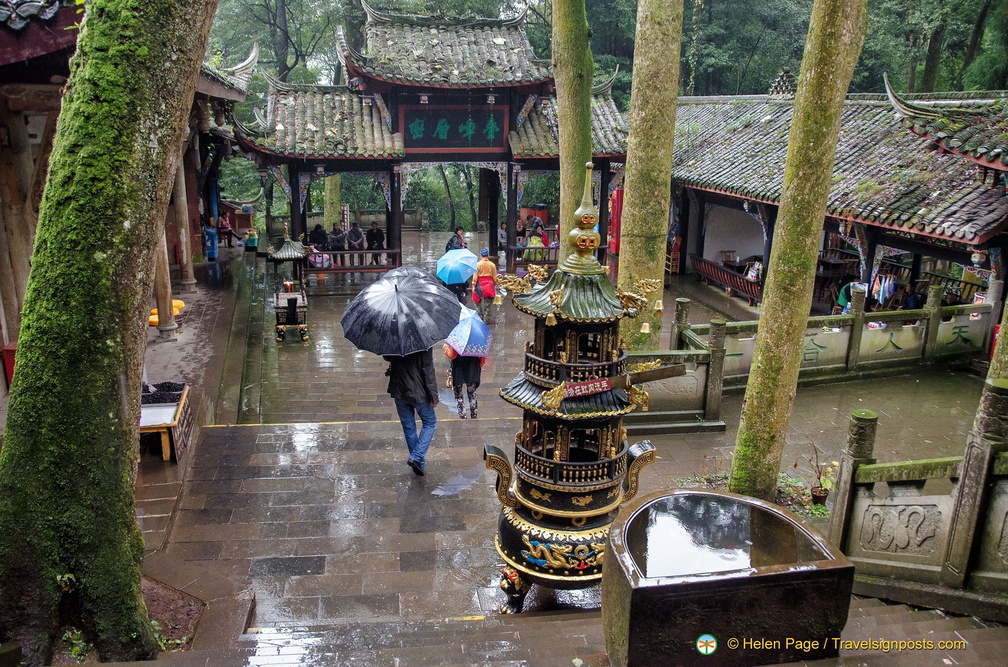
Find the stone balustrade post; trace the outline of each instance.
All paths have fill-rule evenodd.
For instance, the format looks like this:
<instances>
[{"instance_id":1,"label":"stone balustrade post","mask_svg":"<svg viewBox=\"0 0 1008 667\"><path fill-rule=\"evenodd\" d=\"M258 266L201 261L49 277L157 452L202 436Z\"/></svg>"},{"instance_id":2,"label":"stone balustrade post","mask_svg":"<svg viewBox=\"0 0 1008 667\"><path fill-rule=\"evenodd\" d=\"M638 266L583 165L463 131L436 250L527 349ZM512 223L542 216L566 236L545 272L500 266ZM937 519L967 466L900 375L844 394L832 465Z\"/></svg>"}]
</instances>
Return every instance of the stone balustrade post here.
<instances>
[{"instance_id":1,"label":"stone balustrade post","mask_svg":"<svg viewBox=\"0 0 1008 667\"><path fill-rule=\"evenodd\" d=\"M990 379L986 380L975 422L969 434L956 488L946 551L940 578L941 584L954 588L962 588L965 582L978 531L990 493L991 477L994 458L999 454L1008 450L1008 379Z\"/></svg>"},{"instance_id":2,"label":"stone balustrade post","mask_svg":"<svg viewBox=\"0 0 1008 667\"><path fill-rule=\"evenodd\" d=\"M726 321L718 319L711 319L708 341L708 347L710 358L706 381L706 387L704 405L705 419L710 421L717 420L720 414L720 406L723 390L724 361L726 352L724 343L726 330Z\"/></svg>"},{"instance_id":3,"label":"stone balustrade post","mask_svg":"<svg viewBox=\"0 0 1008 667\"><path fill-rule=\"evenodd\" d=\"M926 327L924 345L922 356L924 362L929 362L933 359L937 345L938 332L941 321L941 304L943 287L939 284L933 284L929 286L927 299L924 308L929 314Z\"/></svg>"},{"instance_id":4,"label":"stone balustrade post","mask_svg":"<svg viewBox=\"0 0 1008 667\"><path fill-rule=\"evenodd\" d=\"M860 409L853 411L850 421L847 448L841 457L834 490L834 501L828 529L828 539L838 547L843 549L850 521L850 515L854 500L854 475L858 466L875 463L873 454L878 418L876 412Z\"/></svg>"},{"instance_id":5,"label":"stone balustrade post","mask_svg":"<svg viewBox=\"0 0 1008 667\"><path fill-rule=\"evenodd\" d=\"M866 292L862 289L852 289L850 313L852 317L846 361L846 369L849 373L855 371L859 361L861 341L863 336L865 321L864 305L866 298Z\"/></svg>"},{"instance_id":6,"label":"stone balustrade post","mask_svg":"<svg viewBox=\"0 0 1008 667\"><path fill-rule=\"evenodd\" d=\"M681 349L681 334L690 328L689 319L689 312L690 298L678 297L675 302L674 321L670 333L670 350L677 350Z\"/></svg>"}]
</instances>

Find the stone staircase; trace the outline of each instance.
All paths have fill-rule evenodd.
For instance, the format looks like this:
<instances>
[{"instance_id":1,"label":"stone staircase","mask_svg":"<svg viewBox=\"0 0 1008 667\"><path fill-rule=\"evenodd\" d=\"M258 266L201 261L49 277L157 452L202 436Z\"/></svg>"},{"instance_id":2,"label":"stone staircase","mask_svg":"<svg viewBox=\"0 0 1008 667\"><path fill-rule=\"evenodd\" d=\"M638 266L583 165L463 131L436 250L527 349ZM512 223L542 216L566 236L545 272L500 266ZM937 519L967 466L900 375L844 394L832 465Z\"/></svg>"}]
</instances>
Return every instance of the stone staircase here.
<instances>
[{"instance_id":1,"label":"stone staircase","mask_svg":"<svg viewBox=\"0 0 1008 667\"><path fill-rule=\"evenodd\" d=\"M222 648L162 654L158 659L176 667L213 667L315 665L394 665L398 667L505 665L607 667L600 611L567 610L506 616L480 616L417 620L387 617L317 626L249 628L236 642L221 641ZM854 598L842 641L854 642L889 641L933 642L934 649L899 650L859 646L841 650L840 658L790 664L816 667L856 665L867 667L898 665L1004 665L1008 656L1008 627L970 617L953 616L937 610L913 609L903 604L889 604L873 598ZM953 648L937 648L941 641L960 642ZM697 655L697 665L720 663ZM717 652L729 650L722 645ZM150 663L128 663L137 666Z\"/></svg>"}]
</instances>

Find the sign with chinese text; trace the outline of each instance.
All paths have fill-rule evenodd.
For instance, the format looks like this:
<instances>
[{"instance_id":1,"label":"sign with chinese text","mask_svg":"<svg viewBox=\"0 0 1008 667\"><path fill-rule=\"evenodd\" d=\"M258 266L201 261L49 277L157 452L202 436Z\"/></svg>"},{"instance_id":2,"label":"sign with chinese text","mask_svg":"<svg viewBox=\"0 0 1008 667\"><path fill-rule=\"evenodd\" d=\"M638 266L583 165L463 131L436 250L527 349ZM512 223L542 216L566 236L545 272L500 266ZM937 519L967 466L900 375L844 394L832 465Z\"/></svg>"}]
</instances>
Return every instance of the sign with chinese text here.
<instances>
[{"instance_id":1,"label":"sign with chinese text","mask_svg":"<svg viewBox=\"0 0 1008 667\"><path fill-rule=\"evenodd\" d=\"M456 107L432 105L400 106L400 126L407 152L496 152L506 149L508 110L507 106L465 107Z\"/></svg>"},{"instance_id":2,"label":"sign with chinese text","mask_svg":"<svg viewBox=\"0 0 1008 667\"><path fill-rule=\"evenodd\" d=\"M608 378L602 378L600 379L574 383L569 383L564 386L564 398L568 398L577 397L595 394L610 390L612 386Z\"/></svg>"}]
</instances>

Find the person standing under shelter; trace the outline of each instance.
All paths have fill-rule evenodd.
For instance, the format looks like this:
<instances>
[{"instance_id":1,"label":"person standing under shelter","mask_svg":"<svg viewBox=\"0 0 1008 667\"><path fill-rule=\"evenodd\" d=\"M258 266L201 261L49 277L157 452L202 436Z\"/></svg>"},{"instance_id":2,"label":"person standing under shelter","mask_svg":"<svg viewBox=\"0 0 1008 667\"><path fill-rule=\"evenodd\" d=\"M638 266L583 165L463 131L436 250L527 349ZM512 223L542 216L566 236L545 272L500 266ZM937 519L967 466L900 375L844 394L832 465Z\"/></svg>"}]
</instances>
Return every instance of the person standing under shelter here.
<instances>
[{"instance_id":1,"label":"person standing under shelter","mask_svg":"<svg viewBox=\"0 0 1008 667\"><path fill-rule=\"evenodd\" d=\"M433 350L429 349L404 356L386 356L382 357L391 364L385 372L389 379L387 391L394 401L409 452L407 463L417 476L424 476L426 454L434 436L437 423L437 418L435 409L439 402L438 393L432 354ZM418 435L416 427L416 415L421 419L422 427Z\"/></svg>"},{"instance_id":2,"label":"person standing under shelter","mask_svg":"<svg viewBox=\"0 0 1008 667\"><path fill-rule=\"evenodd\" d=\"M473 299L479 313L485 323L490 310L490 305L495 295L495 279L497 275L497 267L489 258L489 250L485 248L480 251L480 256L477 266L473 289Z\"/></svg>"},{"instance_id":3,"label":"person standing under shelter","mask_svg":"<svg viewBox=\"0 0 1008 667\"><path fill-rule=\"evenodd\" d=\"M507 231L506 222L502 222L499 229L497 231L498 257L507 250Z\"/></svg>"},{"instance_id":4,"label":"person standing under shelter","mask_svg":"<svg viewBox=\"0 0 1008 667\"><path fill-rule=\"evenodd\" d=\"M381 250L385 249L385 234L378 226L378 222L372 221L370 225L370 229L366 232L367 249L371 250ZM381 254L376 252L372 254L371 261L371 265L379 265Z\"/></svg>"},{"instance_id":5,"label":"person standing under shelter","mask_svg":"<svg viewBox=\"0 0 1008 667\"><path fill-rule=\"evenodd\" d=\"M345 251L347 234L340 223L334 222L331 230L328 235L328 246L330 251ZM338 262L339 266L346 266L345 255L340 254L335 256L334 260L334 264Z\"/></svg>"},{"instance_id":6,"label":"person standing under shelter","mask_svg":"<svg viewBox=\"0 0 1008 667\"><path fill-rule=\"evenodd\" d=\"M364 235L357 221L353 221L350 230L347 235L348 250L363 250L365 240ZM357 254L357 262L360 266L364 264L364 254ZM354 265L354 255L350 254L350 264Z\"/></svg>"}]
</instances>

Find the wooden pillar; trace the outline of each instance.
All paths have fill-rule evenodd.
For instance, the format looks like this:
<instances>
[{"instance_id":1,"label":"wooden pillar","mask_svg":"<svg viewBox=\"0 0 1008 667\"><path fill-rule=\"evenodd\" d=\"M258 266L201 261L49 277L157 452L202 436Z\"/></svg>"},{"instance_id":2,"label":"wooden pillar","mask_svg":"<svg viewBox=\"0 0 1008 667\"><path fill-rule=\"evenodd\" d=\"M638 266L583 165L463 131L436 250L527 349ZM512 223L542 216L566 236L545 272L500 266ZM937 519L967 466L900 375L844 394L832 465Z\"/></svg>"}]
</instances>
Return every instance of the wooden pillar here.
<instances>
[{"instance_id":1,"label":"wooden pillar","mask_svg":"<svg viewBox=\"0 0 1008 667\"><path fill-rule=\"evenodd\" d=\"M194 291L195 280L192 259L192 253L190 237L190 230L189 209L186 190L184 158L179 161L176 171L172 194L179 247L179 256L181 279L181 292L189 292Z\"/></svg>"},{"instance_id":2,"label":"wooden pillar","mask_svg":"<svg viewBox=\"0 0 1008 667\"><path fill-rule=\"evenodd\" d=\"M510 250L516 246L516 222L518 214L517 189L517 181L521 166L517 164L513 164L509 162L508 166L507 189L507 229L508 247L506 261L507 259L507 273L515 273L515 267L516 253Z\"/></svg>"},{"instance_id":3,"label":"wooden pillar","mask_svg":"<svg viewBox=\"0 0 1008 667\"><path fill-rule=\"evenodd\" d=\"M0 125L5 131L7 145L0 148L0 204L3 208L2 217L5 234L4 242L8 250L5 262L9 261L11 268L11 277L16 303L8 303L8 312L15 311L19 314L22 308L30 266L30 258L32 250L33 229L27 218L28 200L31 195L30 187L33 170L32 150L24 114L8 111L5 97L0 96ZM17 329L20 325L20 318L18 314Z\"/></svg>"},{"instance_id":4,"label":"wooden pillar","mask_svg":"<svg viewBox=\"0 0 1008 667\"><path fill-rule=\"evenodd\" d=\"M307 235L307 230L304 213L301 207L300 190L299 180L300 180L300 167L293 162L288 164L288 179L291 191L291 198L289 208L289 229L290 237L295 240L299 239L304 240Z\"/></svg>"},{"instance_id":5,"label":"wooden pillar","mask_svg":"<svg viewBox=\"0 0 1008 667\"><path fill-rule=\"evenodd\" d=\"M684 273L686 264L685 259L688 254L687 246L689 237L689 229L691 212L693 208L692 203L693 198L686 188L680 188L679 203L680 201L679 226L679 235L680 239L679 244L679 260L678 273Z\"/></svg>"},{"instance_id":6,"label":"wooden pillar","mask_svg":"<svg viewBox=\"0 0 1008 667\"><path fill-rule=\"evenodd\" d=\"M778 210L776 206L761 207L765 212L766 238L764 242L763 263L763 269L760 276L761 286L761 295L765 289L765 285L767 277L770 257L772 250L774 233Z\"/></svg>"},{"instance_id":7,"label":"wooden pillar","mask_svg":"<svg viewBox=\"0 0 1008 667\"><path fill-rule=\"evenodd\" d=\"M158 327L159 334L158 339L162 341L171 340L176 340L175 331L178 326L175 319L172 298L166 237L164 227L161 228L155 258L155 283L154 288L158 313Z\"/></svg>"},{"instance_id":8,"label":"wooden pillar","mask_svg":"<svg viewBox=\"0 0 1008 667\"><path fill-rule=\"evenodd\" d=\"M704 257L705 245L705 225L707 214L707 205L702 192L697 192L696 200L697 218L697 229L698 235L696 249L696 254L701 257Z\"/></svg>"},{"instance_id":9,"label":"wooden pillar","mask_svg":"<svg viewBox=\"0 0 1008 667\"><path fill-rule=\"evenodd\" d=\"M395 165L389 171L390 185L391 210L386 213L386 226L387 248L395 250L402 250L402 233L403 213L401 203L401 183L399 166ZM401 253L397 256L393 256L394 266L402 266L402 258Z\"/></svg>"},{"instance_id":10,"label":"wooden pillar","mask_svg":"<svg viewBox=\"0 0 1008 667\"><path fill-rule=\"evenodd\" d=\"M610 219L609 202L609 186L612 180L611 163L608 159L600 158L595 162L598 166L601 179L600 188L600 195L598 205L599 211L598 226L598 230L601 240L601 245L606 249L599 249L596 254L598 260L600 264L606 264L608 251L607 246Z\"/></svg>"}]
</instances>

